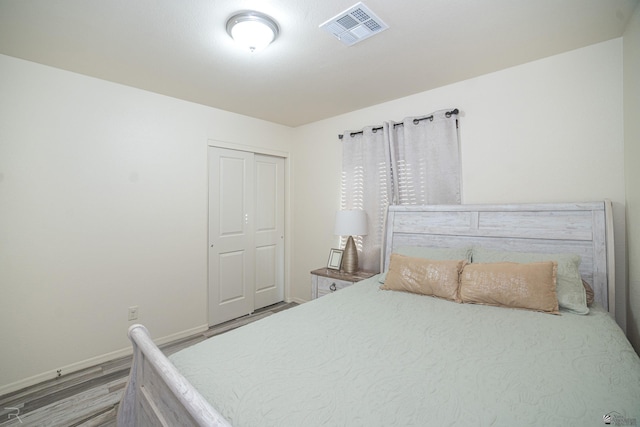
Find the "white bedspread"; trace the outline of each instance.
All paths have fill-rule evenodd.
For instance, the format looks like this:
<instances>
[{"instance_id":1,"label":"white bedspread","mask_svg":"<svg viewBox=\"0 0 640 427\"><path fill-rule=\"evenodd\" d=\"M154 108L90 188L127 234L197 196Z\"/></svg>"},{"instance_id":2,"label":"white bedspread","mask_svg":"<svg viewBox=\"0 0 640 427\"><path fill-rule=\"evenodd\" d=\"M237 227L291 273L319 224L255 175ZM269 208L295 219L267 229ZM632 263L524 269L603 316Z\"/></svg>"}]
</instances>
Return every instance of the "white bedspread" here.
<instances>
[{"instance_id":1,"label":"white bedspread","mask_svg":"<svg viewBox=\"0 0 640 427\"><path fill-rule=\"evenodd\" d=\"M378 289L379 283L373 278L340 291L208 340L173 355L170 359L190 382L235 426L513 426L604 426L603 415L610 414L614 420L640 423L640 360L614 321L603 310L596 308L587 316L564 313L560 316L502 308L458 304L429 297Z\"/></svg>"}]
</instances>

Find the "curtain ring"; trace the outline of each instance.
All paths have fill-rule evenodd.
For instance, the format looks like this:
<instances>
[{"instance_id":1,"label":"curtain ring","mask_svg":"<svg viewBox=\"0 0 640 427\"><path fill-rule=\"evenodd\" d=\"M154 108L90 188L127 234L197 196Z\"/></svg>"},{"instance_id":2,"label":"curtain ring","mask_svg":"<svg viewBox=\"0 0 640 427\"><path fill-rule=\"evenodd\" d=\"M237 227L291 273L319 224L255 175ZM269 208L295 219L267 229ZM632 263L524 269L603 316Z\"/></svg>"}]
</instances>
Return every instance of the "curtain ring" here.
<instances>
[{"instance_id":1,"label":"curtain ring","mask_svg":"<svg viewBox=\"0 0 640 427\"><path fill-rule=\"evenodd\" d=\"M372 128L372 132L375 133L377 133L377 128Z\"/></svg>"},{"instance_id":2,"label":"curtain ring","mask_svg":"<svg viewBox=\"0 0 640 427\"><path fill-rule=\"evenodd\" d=\"M433 121L434 117L432 114L431 116L425 117L418 119L413 119L413 123L414 125L418 125L420 121L425 120Z\"/></svg>"}]
</instances>

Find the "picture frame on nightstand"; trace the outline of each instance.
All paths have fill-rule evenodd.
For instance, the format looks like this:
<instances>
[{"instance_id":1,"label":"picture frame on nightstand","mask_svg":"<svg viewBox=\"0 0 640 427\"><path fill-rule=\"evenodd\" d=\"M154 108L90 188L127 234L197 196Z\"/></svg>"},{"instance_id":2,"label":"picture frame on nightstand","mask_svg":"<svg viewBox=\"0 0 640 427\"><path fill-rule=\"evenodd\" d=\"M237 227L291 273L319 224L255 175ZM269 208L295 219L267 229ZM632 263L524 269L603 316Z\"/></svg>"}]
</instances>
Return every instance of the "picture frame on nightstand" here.
<instances>
[{"instance_id":1,"label":"picture frame on nightstand","mask_svg":"<svg viewBox=\"0 0 640 427\"><path fill-rule=\"evenodd\" d=\"M340 270L342 262L342 259L344 251L340 249L331 248L327 266L328 269L336 270Z\"/></svg>"}]
</instances>

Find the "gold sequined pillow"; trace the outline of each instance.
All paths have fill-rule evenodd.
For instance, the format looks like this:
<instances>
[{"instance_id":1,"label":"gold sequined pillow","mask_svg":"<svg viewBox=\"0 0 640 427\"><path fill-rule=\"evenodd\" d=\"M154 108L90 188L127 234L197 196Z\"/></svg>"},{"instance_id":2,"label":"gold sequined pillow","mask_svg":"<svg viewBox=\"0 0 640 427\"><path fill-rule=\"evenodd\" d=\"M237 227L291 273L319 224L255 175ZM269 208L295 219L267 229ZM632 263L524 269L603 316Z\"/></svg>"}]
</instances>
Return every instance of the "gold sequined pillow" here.
<instances>
[{"instance_id":1,"label":"gold sequined pillow","mask_svg":"<svg viewBox=\"0 0 640 427\"><path fill-rule=\"evenodd\" d=\"M595 298L594 290L593 289L589 283L582 279L582 283L585 290L587 306L590 307L594 304Z\"/></svg>"},{"instance_id":2,"label":"gold sequined pillow","mask_svg":"<svg viewBox=\"0 0 640 427\"><path fill-rule=\"evenodd\" d=\"M550 313L559 314L559 310L556 289L557 263L552 261L522 264L509 262L491 263L479 263L467 264L461 273L459 294L463 303L472 303L526 309Z\"/></svg>"},{"instance_id":3,"label":"gold sequined pillow","mask_svg":"<svg viewBox=\"0 0 640 427\"><path fill-rule=\"evenodd\" d=\"M389 269L384 284L379 288L387 290L405 291L425 295L429 295L460 302L458 294L459 278L460 273L466 264L466 260L431 260L406 256L394 253L390 259Z\"/></svg>"}]
</instances>

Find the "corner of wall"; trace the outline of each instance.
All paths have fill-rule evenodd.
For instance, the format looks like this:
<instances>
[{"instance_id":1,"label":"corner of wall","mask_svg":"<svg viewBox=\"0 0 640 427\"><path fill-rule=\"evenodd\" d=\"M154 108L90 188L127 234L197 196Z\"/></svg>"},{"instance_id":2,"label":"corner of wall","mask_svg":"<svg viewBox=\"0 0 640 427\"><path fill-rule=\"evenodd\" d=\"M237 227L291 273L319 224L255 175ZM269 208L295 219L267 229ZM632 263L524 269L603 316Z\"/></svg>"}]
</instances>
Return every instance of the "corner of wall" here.
<instances>
[{"instance_id":1,"label":"corner of wall","mask_svg":"<svg viewBox=\"0 0 640 427\"><path fill-rule=\"evenodd\" d=\"M637 167L636 161L640 156L640 124L637 119L640 115L640 4L638 4L625 30L623 37L623 69L624 77L623 82L624 102L624 168L627 230L626 235L626 245L628 272L627 335L636 352L640 354L640 188L637 184L640 180L640 171Z\"/></svg>"}]
</instances>

